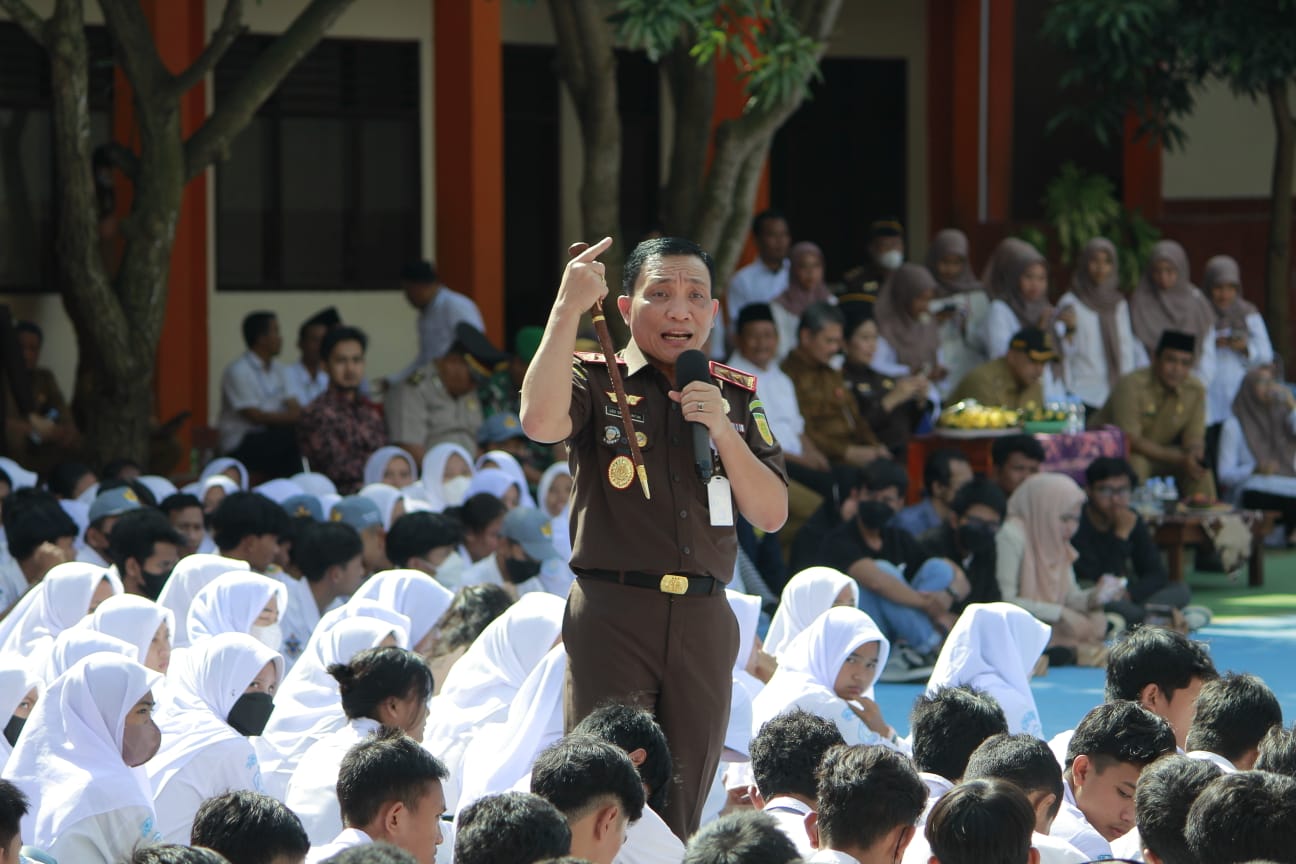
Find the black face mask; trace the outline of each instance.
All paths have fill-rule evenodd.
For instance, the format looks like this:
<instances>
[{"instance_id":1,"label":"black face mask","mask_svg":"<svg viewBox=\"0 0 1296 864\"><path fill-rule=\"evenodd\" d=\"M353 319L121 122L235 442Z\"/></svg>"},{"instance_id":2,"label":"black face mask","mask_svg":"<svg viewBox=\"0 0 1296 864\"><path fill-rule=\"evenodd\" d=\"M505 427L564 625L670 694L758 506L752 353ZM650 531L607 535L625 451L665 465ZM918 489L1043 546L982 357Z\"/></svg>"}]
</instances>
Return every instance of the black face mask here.
<instances>
[{"instance_id":1,"label":"black face mask","mask_svg":"<svg viewBox=\"0 0 1296 864\"><path fill-rule=\"evenodd\" d=\"M147 598L151 600L156 601L160 595L162 589L171 575L173 570L169 569L161 573L153 573L141 568L141 576L143 583L143 589Z\"/></svg>"},{"instance_id":2,"label":"black face mask","mask_svg":"<svg viewBox=\"0 0 1296 864\"><path fill-rule=\"evenodd\" d=\"M541 562L532 560L519 560L510 558L506 560L505 576L511 584L520 584L539 575L541 568Z\"/></svg>"},{"instance_id":3,"label":"black face mask","mask_svg":"<svg viewBox=\"0 0 1296 864\"><path fill-rule=\"evenodd\" d=\"M13 715L3 729L3 733L4 737L11 746L16 746L17 740L26 722L26 718Z\"/></svg>"},{"instance_id":4,"label":"black face mask","mask_svg":"<svg viewBox=\"0 0 1296 864\"><path fill-rule=\"evenodd\" d=\"M884 502L878 501L865 500L859 502L857 518L864 528L875 531L880 531L890 520L894 516L894 512L890 506Z\"/></svg>"},{"instance_id":5,"label":"black face mask","mask_svg":"<svg viewBox=\"0 0 1296 864\"><path fill-rule=\"evenodd\" d=\"M227 718L229 725L241 734L248 737L262 735L274 708L272 695L264 692L242 693L231 709Z\"/></svg>"},{"instance_id":6,"label":"black face mask","mask_svg":"<svg viewBox=\"0 0 1296 864\"><path fill-rule=\"evenodd\" d=\"M996 529L991 525L980 520L969 520L966 524L960 525L957 530L957 539L960 546L968 555L983 555L993 551L995 539Z\"/></svg>"}]
</instances>

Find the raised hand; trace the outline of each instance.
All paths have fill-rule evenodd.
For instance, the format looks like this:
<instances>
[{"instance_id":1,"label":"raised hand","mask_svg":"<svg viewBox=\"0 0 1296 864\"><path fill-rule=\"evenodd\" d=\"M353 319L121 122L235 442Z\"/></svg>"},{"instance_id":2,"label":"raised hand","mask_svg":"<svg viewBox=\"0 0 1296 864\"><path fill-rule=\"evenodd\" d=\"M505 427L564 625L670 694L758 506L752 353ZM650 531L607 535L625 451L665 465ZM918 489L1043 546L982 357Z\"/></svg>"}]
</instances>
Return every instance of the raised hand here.
<instances>
[{"instance_id":1,"label":"raised hand","mask_svg":"<svg viewBox=\"0 0 1296 864\"><path fill-rule=\"evenodd\" d=\"M607 237L592 246L582 242L573 244L568 251L573 256L565 268L557 299L557 305L570 306L582 312L601 302L608 290L605 278L605 265L596 259L614 243L612 237Z\"/></svg>"}]
</instances>

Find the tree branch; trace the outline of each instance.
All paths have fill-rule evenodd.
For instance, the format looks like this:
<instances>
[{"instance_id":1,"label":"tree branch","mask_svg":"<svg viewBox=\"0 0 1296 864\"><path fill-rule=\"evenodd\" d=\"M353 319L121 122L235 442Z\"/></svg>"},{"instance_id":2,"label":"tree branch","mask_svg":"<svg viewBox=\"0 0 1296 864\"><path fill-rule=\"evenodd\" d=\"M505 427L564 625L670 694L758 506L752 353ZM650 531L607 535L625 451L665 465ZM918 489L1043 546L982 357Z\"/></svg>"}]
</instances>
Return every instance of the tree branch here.
<instances>
[{"instance_id":1,"label":"tree branch","mask_svg":"<svg viewBox=\"0 0 1296 864\"><path fill-rule=\"evenodd\" d=\"M154 114L167 106L166 95L161 89L170 76L159 55L153 34L138 0L99 0L114 46L114 56L122 68L133 89L135 106L142 113Z\"/></svg>"},{"instance_id":2,"label":"tree branch","mask_svg":"<svg viewBox=\"0 0 1296 864\"><path fill-rule=\"evenodd\" d=\"M206 121L185 143L185 177L192 178L225 153L235 135L243 129L288 73L319 41L354 0L312 0L285 31L272 42Z\"/></svg>"},{"instance_id":3,"label":"tree branch","mask_svg":"<svg viewBox=\"0 0 1296 864\"><path fill-rule=\"evenodd\" d=\"M47 47L46 22L42 19L22 0L0 0L0 7L36 42L43 47Z\"/></svg>"},{"instance_id":4,"label":"tree branch","mask_svg":"<svg viewBox=\"0 0 1296 864\"><path fill-rule=\"evenodd\" d=\"M105 146L103 151L107 158L108 163L122 171L125 176L133 182L138 182L141 166L139 157L127 147L117 142L112 142Z\"/></svg>"},{"instance_id":5,"label":"tree branch","mask_svg":"<svg viewBox=\"0 0 1296 864\"><path fill-rule=\"evenodd\" d=\"M192 65L173 77L168 89L171 96L178 98L202 81L215 67L243 31L243 0L227 0L220 22L209 43Z\"/></svg>"}]
</instances>

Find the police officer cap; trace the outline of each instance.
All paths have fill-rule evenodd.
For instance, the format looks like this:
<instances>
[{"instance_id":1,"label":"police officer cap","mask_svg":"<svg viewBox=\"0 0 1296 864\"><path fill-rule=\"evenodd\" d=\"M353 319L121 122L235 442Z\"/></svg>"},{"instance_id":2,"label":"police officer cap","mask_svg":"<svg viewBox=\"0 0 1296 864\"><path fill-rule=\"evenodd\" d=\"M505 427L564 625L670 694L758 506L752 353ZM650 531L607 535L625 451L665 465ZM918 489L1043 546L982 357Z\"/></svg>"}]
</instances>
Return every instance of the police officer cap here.
<instances>
[{"instance_id":1,"label":"police officer cap","mask_svg":"<svg viewBox=\"0 0 1296 864\"><path fill-rule=\"evenodd\" d=\"M1031 360L1039 362L1046 362L1055 359L1055 355L1048 342L1044 333L1037 328L1024 328L1012 336L1008 349L1024 351Z\"/></svg>"},{"instance_id":2,"label":"police officer cap","mask_svg":"<svg viewBox=\"0 0 1296 864\"><path fill-rule=\"evenodd\" d=\"M488 369L492 369L508 360L508 355L503 351L495 347L481 331L466 322L460 322L455 329L455 340L448 353L457 353L473 359Z\"/></svg>"},{"instance_id":3,"label":"police officer cap","mask_svg":"<svg viewBox=\"0 0 1296 864\"><path fill-rule=\"evenodd\" d=\"M1196 349L1196 338L1193 334L1174 330L1165 330L1161 335L1156 351L1158 354L1162 351L1167 349L1181 351L1189 353L1194 353Z\"/></svg>"},{"instance_id":4,"label":"police officer cap","mask_svg":"<svg viewBox=\"0 0 1296 864\"><path fill-rule=\"evenodd\" d=\"M900 221L896 217L877 220L870 224L868 235L870 240L875 238L884 237L903 236L903 227Z\"/></svg>"}]
</instances>

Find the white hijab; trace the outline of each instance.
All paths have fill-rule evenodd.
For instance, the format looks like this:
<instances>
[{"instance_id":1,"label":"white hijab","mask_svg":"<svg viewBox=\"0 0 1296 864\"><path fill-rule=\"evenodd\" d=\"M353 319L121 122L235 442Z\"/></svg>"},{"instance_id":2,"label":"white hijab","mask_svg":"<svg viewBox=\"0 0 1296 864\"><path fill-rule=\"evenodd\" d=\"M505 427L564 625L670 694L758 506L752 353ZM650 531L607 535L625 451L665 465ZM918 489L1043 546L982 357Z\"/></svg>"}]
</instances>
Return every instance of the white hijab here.
<instances>
[{"instance_id":1,"label":"white hijab","mask_svg":"<svg viewBox=\"0 0 1296 864\"><path fill-rule=\"evenodd\" d=\"M287 587L277 580L251 572L232 572L219 577L197 593L189 610L187 618L185 647L197 644L202 640L223 633L231 632L249 634L256 620L272 597L277 597L280 620L286 614L288 600Z\"/></svg>"},{"instance_id":2,"label":"white hijab","mask_svg":"<svg viewBox=\"0 0 1296 864\"><path fill-rule=\"evenodd\" d=\"M112 570L81 562L67 562L55 566L18 601L0 625L0 654L30 656L39 651L46 651L59 633L75 625L88 614L91 600L101 581L107 578L114 594L122 593L121 583Z\"/></svg>"},{"instance_id":3,"label":"white hijab","mask_svg":"<svg viewBox=\"0 0 1296 864\"><path fill-rule=\"evenodd\" d=\"M949 633L928 683L926 693L931 696L938 688L967 685L993 696L1004 710L1010 734L1024 733L1043 738L1044 733L1030 683L1031 672L1049 641L1051 628L1017 605L1003 602L968 605Z\"/></svg>"},{"instance_id":4,"label":"white hijab","mask_svg":"<svg viewBox=\"0 0 1296 864\"><path fill-rule=\"evenodd\" d=\"M221 474L230 467L236 468L241 478L237 488L244 491L249 489L249 474L247 468L239 460L229 457L221 457L213 460L205 466L200 476L199 481L205 481L216 475ZM209 487L204 486L204 491Z\"/></svg>"},{"instance_id":5,"label":"white hijab","mask_svg":"<svg viewBox=\"0 0 1296 864\"><path fill-rule=\"evenodd\" d=\"M318 497L325 495L337 495L337 489L332 480L325 475L315 472L301 472L289 478L307 493Z\"/></svg>"},{"instance_id":6,"label":"white hijab","mask_svg":"<svg viewBox=\"0 0 1296 864\"><path fill-rule=\"evenodd\" d=\"M168 677L167 702L157 715L157 722L162 732L162 745L157 755L146 764L147 775L155 793L205 748L223 741L241 739L242 735L229 725L227 718L235 703L266 664L273 662L279 679L283 677L284 661L280 654L249 635L233 632L220 634L204 640L183 653Z\"/></svg>"},{"instance_id":7,"label":"white hijab","mask_svg":"<svg viewBox=\"0 0 1296 864\"><path fill-rule=\"evenodd\" d=\"M187 619L190 605L199 591L222 574L232 571L250 571L249 564L245 561L223 557L219 555L198 553L187 556L178 562L161 590L157 601L159 605L170 610L174 621L173 646L187 645Z\"/></svg>"},{"instance_id":8,"label":"white hijab","mask_svg":"<svg viewBox=\"0 0 1296 864\"><path fill-rule=\"evenodd\" d=\"M89 509L90 505L78 500L66 499L60 499L59 504L61 508L68 517L72 519L77 528L77 535L73 546L79 551L85 548L84 537L89 524Z\"/></svg>"},{"instance_id":9,"label":"white hijab","mask_svg":"<svg viewBox=\"0 0 1296 864\"><path fill-rule=\"evenodd\" d=\"M507 472L498 468L484 468L476 470L464 495L465 500L481 493L486 493L502 500L509 488L520 488L514 477ZM525 506L520 493L518 506Z\"/></svg>"},{"instance_id":10,"label":"white hijab","mask_svg":"<svg viewBox=\"0 0 1296 864\"><path fill-rule=\"evenodd\" d=\"M816 566L798 572L785 585L764 642L764 651L778 658L793 639L821 615L833 606L838 596L844 588L850 588L853 598L853 605L859 606L859 585L840 571L828 567Z\"/></svg>"},{"instance_id":11,"label":"white hijab","mask_svg":"<svg viewBox=\"0 0 1296 864\"><path fill-rule=\"evenodd\" d=\"M22 821L23 840L38 848L49 848L67 829L84 820L124 808L141 808L153 813L153 803L136 771L124 763L122 749L126 718L130 710L162 677L139 664L118 655L99 653L83 659L56 680L34 708L2 775L20 788L30 799L33 808Z\"/></svg>"},{"instance_id":12,"label":"white hijab","mask_svg":"<svg viewBox=\"0 0 1296 864\"><path fill-rule=\"evenodd\" d=\"M463 736L471 734L485 724L503 720L526 679L550 650L560 635L566 603L562 598L542 592L527 593L488 625L449 672L439 694L430 701L425 741L432 752L439 752Z\"/></svg>"},{"instance_id":13,"label":"white hijab","mask_svg":"<svg viewBox=\"0 0 1296 864\"><path fill-rule=\"evenodd\" d=\"M165 624L169 634L175 634L175 618L171 610L138 595L122 594L106 599L89 618L83 620L81 626L128 642L136 648L138 662L145 663L152 641L159 627Z\"/></svg>"},{"instance_id":14,"label":"white hijab","mask_svg":"<svg viewBox=\"0 0 1296 864\"><path fill-rule=\"evenodd\" d=\"M370 455L364 467L363 476L363 481L365 485L385 482L383 478L387 467L393 458L401 458L408 464L411 474L411 485L419 483L419 466L411 455L401 447L389 445L379 448Z\"/></svg>"},{"instance_id":15,"label":"white hijab","mask_svg":"<svg viewBox=\"0 0 1296 864\"><path fill-rule=\"evenodd\" d=\"M277 504L281 504L289 498L299 495L306 494L306 490L293 480L282 478L275 478L267 481L255 487L252 491L262 495Z\"/></svg>"},{"instance_id":16,"label":"white hijab","mask_svg":"<svg viewBox=\"0 0 1296 864\"><path fill-rule=\"evenodd\" d=\"M39 687L42 682L32 672L28 665L20 658L12 656L0 657L0 720L7 724L19 705L30 691ZM0 735L0 769L4 765L12 751L12 747L6 738Z\"/></svg>"},{"instance_id":17,"label":"white hijab","mask_svg":"<svg viewBox=\"0 0 1296 864\"><path fill-rule=\"evenodd\" d=\"M159 504L165 499L178 491L177 487L168 478L158 475L143 475L138 478L140 483L146 487L153 495L155 499Z\"/></svg>"},{"instance_id":18,"label":"white hijab","mask_svg":"<svg viewBox=\"0 0 1296 864\"><path fill-rule=\"evenodd\" d=\"M565 462L556 462L544 471L538 486L536 497L538 506L547 515L551 516L550 525L553 533L552 542L564 560L570 559L571 553L570 524L570 502L566 502L558 514L554 515L549 513L545 505L550 487L557 477L563 475L571 477L570 466Z\"/></svg>"},{"instance_id":19,"label":"white hijab","mask_svg":"<svg viewBox=\"0 0 1296 864\"><path fill-rule=\"evenodd\" d=\"M519 506L536 507L535 502L529 490L529 485L524 471L521 465L513 455L503 450L492 450L483 454L476 460L475 467L478 473L484 470L483 466L488 462L494 463L497 469L502 471L509 476L518 486L520 493Z\"/></svg>"},{"instance_id":20,"label":"white hijab","mask_svg":"<svg viewBox=\"0 0 1296 864\"><path fill-rule=\"evenodd\" d=\"M390 530L393 519L393 511L396 503L402 499L401 491L395 487L381 482L367 484L359 491L359 495L372 501L378 508L382 517L384 530Z\"/></svg>"},{"instance_id":21,"label":"white hijab","mask_svg":"<svg viewBox=\"0 0 1296 864\"><path fill-rule=\"evenodd\" d=\"M761 604L759 597L728 589L726 595L738 624L739 646L735 661L733 674L736 682L740 684L750 698L754 698L764 687L764 683L748 672L746 668L754 648L754 642L757 634Z\"/></svg>"},{"instance_id":22,"label":"white hijab","mask_svg":"<svg viewBox=\"0 0 1296 864\"><path fill-rule=\"evenodd\" d=\"M411 648L418 645L436 626L442 616L450 607L454 594L421 571L405 569L394 569L377 573L366 581L353 595L352 600L372 600L409 618L408 640Z\"/></svg>"},{"instance_id":23,"label":"white hijab","mask_svg":"<svg viewBox=\"0 0 1296 864\"><path fill-rule=\"evenodd\" d=\"M459 455L468 467L470 479L474 469L474 461L472 455L463 446L450 442L443 442L432 447L423 458L421 479L429 500L438 511L462 504L464 497L461 493L456 500L450 500L451 496L447 496L444 489L444 479L445 467L451 455Z\"/></svg>"},{"instance_id":24,"label":"white hijab","mask_svg":"<svg viewBox=\"0 0 1296 864\"><path fill-rule=\"evenodd\" d=\"M119 638L81 627L74 627L62 632L53 642L50 650L44 661L41 678L44 686L48 687L61 675L81 660L96 653L110 653L119 655L136 662L140 661L138 650L134 645Z\"/></svg>"},{"instance_id":25,"label":"white hijab","mask_svg":"<svg viewBox=\"0 0 1296 864\"><path fill-rule=\"evenodd\" d=\"M752 735L756 735L763 724L777 715L797 707L838 722L847 706L833 688L844 661L859 647L870 642L879 642L877 671L884 669L889 655L889 642L871 618L863 611L850 607L832 607L809 625L782 653L778 670L753 702ZM877 676L861 696L873 699Z\"/></svg>"},{"instance_id":26,"label":"white hijab","mask_svg":"<svg viewBox=\"0 0 1296 864\"><path fill-rule=\"evenodd\" d=\"M35 487L39 476L34 472L28 471L13 460L7 457L0 457L0 467L10 478L12 490Z\"/></svg>"}]
</instances>

